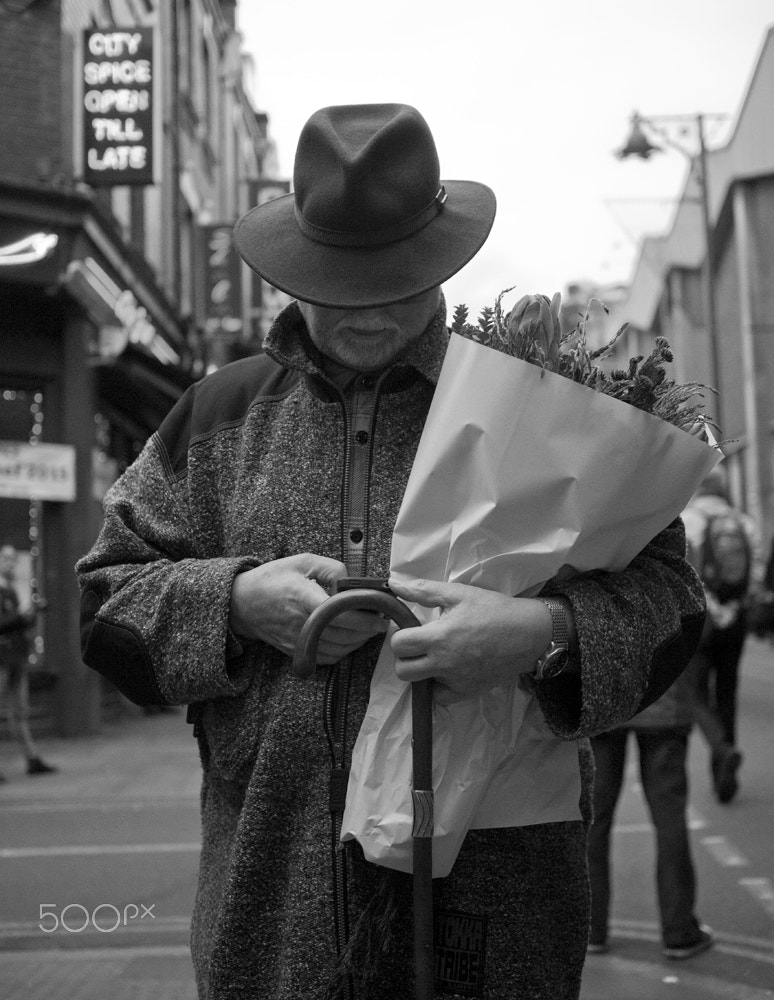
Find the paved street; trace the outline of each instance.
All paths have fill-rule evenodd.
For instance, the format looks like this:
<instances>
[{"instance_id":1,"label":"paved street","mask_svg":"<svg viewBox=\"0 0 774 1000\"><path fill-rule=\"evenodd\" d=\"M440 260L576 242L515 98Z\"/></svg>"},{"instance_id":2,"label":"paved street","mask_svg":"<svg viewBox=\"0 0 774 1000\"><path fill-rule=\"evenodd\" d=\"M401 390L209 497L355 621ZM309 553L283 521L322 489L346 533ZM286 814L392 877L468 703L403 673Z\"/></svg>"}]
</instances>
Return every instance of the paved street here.
<instances>
[{"instance_id":1,"label":"paved street","mask_svg":"<svg viewBox=\"0 0 774 1000\"><path fill-rule=\"evenodd\" d=\"M0 769L10 780L0 787L0 971L4 1000L195 1000L187 943L198 856L198 755L183 713L149 717L138 714L110 726L99 736L73 740L46 739L42 744L45 757L60 766L60 774L32 779L25 777L9 743L0 744ZM774 846L771 835L774 771L771 767L771 719L774 715L774 652L760 643L751 643L744 660L740 738L746 755L740 795L730 806L720 807L709 792L705 751L697 734L691 741L692 802L690 819L699 881L699 914L719 935L716 949L689 962L673 963L661 958L653 882L653 837L633 761L616 823L612 949L609 955L588 958L581 1000L756 1000L774 996Z\"/></svg>"},{"instance_id":2,"label":"paved street","mask_svg":"<svg viewBox=\"0 0 774 1000\"><path fill-rule=\"evenodd\" d=\"M691 801L689 814L698 884L698 916L718 932L718 944L712 951L683 964L661 960L654 878L655 864L654 836L640 788L634 743L629 746L629 780L617 814L614 836L613 919L610 955L589 957L583 1000L602 1000L603 996L640 998L691 997L689 990L695 982L696 996L740 998L774 995L774 843L770 834L774 794L774 772L771 767L771 720L774 716L774 648L750 640L744 657L740 694L739 739L746 758L740 773L741 791L730 805L720 806L711 792L707 751L697 730L692 736L690 758ZM597 976L618 976L623 987L631 973L649 983L650 992L621 993L618 986L606 994L597 985Z\"/></svg>"}]
</instances>

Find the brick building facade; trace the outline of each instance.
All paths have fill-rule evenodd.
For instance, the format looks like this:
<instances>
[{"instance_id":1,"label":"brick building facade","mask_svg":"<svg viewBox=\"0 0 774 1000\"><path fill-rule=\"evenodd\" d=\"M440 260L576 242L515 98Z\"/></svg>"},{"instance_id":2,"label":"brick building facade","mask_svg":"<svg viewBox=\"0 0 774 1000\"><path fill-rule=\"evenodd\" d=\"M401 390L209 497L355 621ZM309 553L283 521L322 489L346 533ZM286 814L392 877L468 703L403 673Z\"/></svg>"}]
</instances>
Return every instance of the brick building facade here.
<instances>
[{"instance_id":1,"label":"brick building facade","mask_svg":"<svg viewBox=\"0 0 774 1000\"><path fill-rule=\"evenodd\" d=\"M136 455L184 389L210 368L261 346L263 288L253 284L229 246L229 228L269 178L277 185L267 115L255 111L245 91L234 0L0 0L0 536L20 550L22 600L47 600L49 609L40 619L31 660L32 676L46 681L33 694L34 724L68 734L97 729L105 712L116 707L116 696L80 661L75 560L91 546L101 523L101 499L108 486ZM141 161L150 164L146 177L121 165ZM206 297L217 282L218 300Z\"/></svg>"},{"instance_id":2,"label":"brick building facade","mask_svg":"<svg viewBox=\"0 0 774 1000\"><path fill-rule=\"evenodd\" d=\"M700 158L692 159L669 232L644 239L628 292L610 314L611 329L627 320L631 332L620 348L627 356L646 352L655 335L665 334L676 351L675 376L680 382L695 381L717 388L717 395L706 393L706 412L718 416L726 457L723 463L734 502L755 517L766 545L774 534L774 296L774 122L771 115L771 95L774 91L774 26L767 31L745 95L726 144L707 152L707 182L713 294L716 314L714 349L708 315L703 272L708 254L701 203Z\"/></svg>"}]
</instances>

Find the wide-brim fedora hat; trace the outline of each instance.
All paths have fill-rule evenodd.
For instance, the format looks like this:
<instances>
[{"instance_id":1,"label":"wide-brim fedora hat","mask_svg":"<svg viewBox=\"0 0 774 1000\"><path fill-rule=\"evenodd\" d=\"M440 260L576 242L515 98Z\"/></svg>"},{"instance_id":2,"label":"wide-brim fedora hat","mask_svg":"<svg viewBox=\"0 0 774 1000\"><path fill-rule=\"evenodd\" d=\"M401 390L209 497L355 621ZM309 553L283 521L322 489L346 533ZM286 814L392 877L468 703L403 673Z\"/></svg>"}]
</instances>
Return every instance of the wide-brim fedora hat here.
<instances>
[{"instance_id":1,"label":"wide-brim fedora hat","mask_svg":"<svg viewBox=\"0 0 774 1000\"><path fill-rule=\"evenodd\" d=\"M438 286L464 266L481 248L491 229L497 206L490 187L474 181L442 180L436 146L428 124L417 110L405 104L364 104L327 107L314 113L301 131L295 158L292 192L250 209L235 225L234 242L244 261L270 284L300 300L329 307L360 308L384 305L404 300Z\"/></svg>"}]
</instances>

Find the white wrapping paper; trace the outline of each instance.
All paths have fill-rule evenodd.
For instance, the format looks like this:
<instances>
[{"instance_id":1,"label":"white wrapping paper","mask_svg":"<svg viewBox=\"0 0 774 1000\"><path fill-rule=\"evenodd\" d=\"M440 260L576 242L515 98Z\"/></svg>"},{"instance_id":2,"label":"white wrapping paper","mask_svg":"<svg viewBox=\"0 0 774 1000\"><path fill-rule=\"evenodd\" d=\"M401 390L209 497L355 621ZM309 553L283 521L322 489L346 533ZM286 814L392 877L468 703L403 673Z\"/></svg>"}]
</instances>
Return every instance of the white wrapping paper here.
<instances>
[{"instance_id":1,"label":"white wrapping paper","mask_svg":"<svg viewBox=\"0 0 774 1000\"><path fill-rule=\"evenodd\" d=\"M453 334L394 530L391 563L392 575L403 580L422 578L470 584L510 595L532 595L560 571L623 570L649 541L679 515L701 480L722 456L718 450L658 418L557 375ZM524 825L578 819L580 785L576 745L552 736L534 697L513 684L446 707L434 705L433 780L435 794L434 877L447 876L468 829ZM355 744L341 839L358 838L369 861L411 872L411 731L410 686L397 678L387 640L373 676L369 707ZM434 612L413 606L421 621Z\"/></svg>"}]
</instances>

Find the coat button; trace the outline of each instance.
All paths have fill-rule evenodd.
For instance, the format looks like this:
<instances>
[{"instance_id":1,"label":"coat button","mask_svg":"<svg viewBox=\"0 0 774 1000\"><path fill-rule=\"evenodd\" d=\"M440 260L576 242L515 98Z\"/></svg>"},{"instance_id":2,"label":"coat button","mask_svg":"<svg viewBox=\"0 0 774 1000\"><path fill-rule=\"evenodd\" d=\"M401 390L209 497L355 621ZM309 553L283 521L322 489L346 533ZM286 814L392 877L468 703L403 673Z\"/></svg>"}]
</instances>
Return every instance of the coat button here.
<instances>
[{"instance_id":1,"label":"coat button","mask_svg":"<svg viewBox=\"0 0 774 1000\"><path fill-rule=\"evenodd\" d=\"M350 539L353 543L358 544L363 540L363 534L362 530L358 529L351 530L349 535Z\"/></svg>"},{"instance_id":2,"label":"coat button","mask_svg":"<svg viewBox=\"0 0 774 1000\"><path fill-rule=\"evenodd\" d=\"M359 430L355 435L355 439L358 444L363 445L367 443L369 439L369 436L367 432L363 430Z\"/></svg>"}]
</instances>

